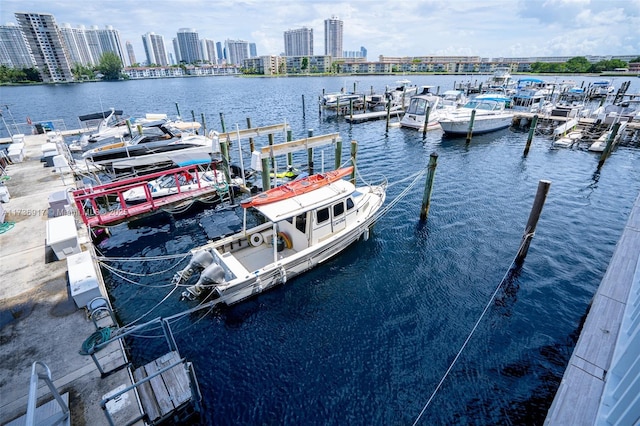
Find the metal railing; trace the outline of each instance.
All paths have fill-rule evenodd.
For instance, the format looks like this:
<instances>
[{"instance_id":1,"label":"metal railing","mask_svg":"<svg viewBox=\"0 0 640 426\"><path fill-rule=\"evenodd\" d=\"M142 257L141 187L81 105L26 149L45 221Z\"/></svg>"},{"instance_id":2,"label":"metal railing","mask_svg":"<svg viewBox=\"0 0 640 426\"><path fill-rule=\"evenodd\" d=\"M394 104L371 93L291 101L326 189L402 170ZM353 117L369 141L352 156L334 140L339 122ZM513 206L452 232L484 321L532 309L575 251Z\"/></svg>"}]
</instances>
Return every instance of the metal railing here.
<instances>
[{"instance_id":1,"label":"metal railing","mask_svg":"<svg viewBox=\"0 0 640 426\"><path fill-rule=\"evenodd\" d=\"M61 413L57 413L58 418L52 419L50 424L54 424L69 417L69 409L62 398L60 394L55 387L51 379L51 373L49 367L42 362L37 361L32 364L32 368L29 391L26 416L25 421L26 426L35 426L38 382L40 380L44 380L49 388L50 392L55 398L61 409ZM38 366L42 367L44 371L39 373L37 370Z\"/></svg>"}]
</instances>

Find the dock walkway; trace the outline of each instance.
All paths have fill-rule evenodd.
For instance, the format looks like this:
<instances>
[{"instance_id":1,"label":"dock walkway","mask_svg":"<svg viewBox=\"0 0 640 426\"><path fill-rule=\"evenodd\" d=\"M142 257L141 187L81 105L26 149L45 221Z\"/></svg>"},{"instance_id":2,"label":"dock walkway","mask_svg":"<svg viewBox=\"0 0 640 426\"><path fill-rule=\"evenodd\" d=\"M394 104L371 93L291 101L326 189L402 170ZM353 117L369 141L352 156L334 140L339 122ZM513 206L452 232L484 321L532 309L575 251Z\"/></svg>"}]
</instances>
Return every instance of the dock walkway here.
<instances>
[{"instance_id":1,"label":"dock walkway","mask_svg":"<svg viewBox=\"0 0 640 426\"><path fill-rule=\"evenodd\" d=\"M51 249L45 245L47 221L49 217L49 195L55 192L69 190L73 182L64 182L53 168L40 161L42 156L41 147L47 140L47 134L25 136L25 156L23 162L8 165L6 171L10 179L5 183L11 197L8 202L1 204L5 211L5 222L10 224L0 236L0 352L0 425L22 416L26 411L32 362L41 361L50 368L54 385L61 394L68 393L71 413L71 424L108 425L107 419L99 405L104 396L120 386L132 384L128 369L123 369L102 379L91 357L78 354L83 342L96 330L85 309L78 309L70 295L67 273L67 262L56 258ZM134 391L122 398L114 417L118 422L141 415L140 405ZM107 364L122 357L122 351L115 345L97 353L102 363ZM85 228L77 219L80 246L84 251L92 248ZM38 397L44 396L48 388L40 382ZM40 398L37 405L46 402L46 398Z\"/></svg>"},{"instance_id":2,"label":"dock walkway","mask_svg":"<svg viewBox=\"0 0 640 426\"><path fill-rule=\"evenodd\" d=\"M640 267L640 195L635 202L621 237L617 244L607 270L593 299L579 338L545 421L545 425L584 425L607 424L604 419L597 417L607 380L612 380L611 368L621 327L634 277ZM638 405L634 408L638 413Z\"/></svg>"}]
</instances>

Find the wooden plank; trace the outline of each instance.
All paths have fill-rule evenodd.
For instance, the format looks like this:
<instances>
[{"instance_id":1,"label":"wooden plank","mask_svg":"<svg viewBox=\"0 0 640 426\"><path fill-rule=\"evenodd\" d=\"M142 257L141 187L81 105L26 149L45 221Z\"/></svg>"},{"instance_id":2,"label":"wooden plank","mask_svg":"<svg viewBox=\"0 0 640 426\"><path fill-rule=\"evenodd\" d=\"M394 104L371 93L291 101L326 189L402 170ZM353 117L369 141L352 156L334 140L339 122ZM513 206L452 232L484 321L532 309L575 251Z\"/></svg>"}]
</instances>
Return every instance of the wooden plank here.
<instances>
[{"instance_id":1,"label":"wooden plank","mask_svg":"<svg viewBox=\"0 0 640 426\"><path fill-rule=\"evenodd\" d=\"M162 374L163 379L175 408L178 407L191 399L191 389L189 383L189 379L184 364L179 364ZM156 365L159 370L168 366L180 360L178 353L174 351L156 360Z\"/></svg>"},{"instance_id":2,"label":"wooden plank","mask_svg":"<svg viewBox=\"0 0 640 426\"><path fill-rule=\"evenodd\" d=\"M172 412L174 407L170 396L161 374L149 380L155 396L155 400L157 401L161 417ZM151 376L159 370L155 362L155 361L144 366L147 376Z\"/></svg>"},{"instance_id":3,"label":"wooden plank","mask_svg":"<svg viewBox=\"0 0 640 426\"><path fill-rule=\"evenodd\" d=\"M222 133L218 135L219 140L224 140L237 141L239 133L241 139L252 137L256 137L264 135L273 134L279 132L284 132L289 129L289 125L285 123L279 124L255 128L245 129L240 129L237 131L233 131Z\"/></svg>"},{"instance_id":4,"label":"wooden plank","mask_svg":"<svg viewBox=\"0 0 640 426\"><path fill-rule=\"evenodd\" d=\"M271 156L282 155L295 152L304 149L335 143L341 139L339 133L332 133L334 134L323 135L310 137L303 139L262 147L260 153L260 159L270 158Z\"/></svg>"},{"instance_id":5,"label":"wooden plank","mask_svg":"<svg viewBox=\"0 0 640 426\"><path fill-rule=\"evenodd\" d=\"M152 422L160 417L160 411L154 396L153 391L149 382L146 382L137 387L142 406L150 421ZM133 374L134 378L137 382L147 377L143 367L134 370Z\"/></svg>"}]
</instances>

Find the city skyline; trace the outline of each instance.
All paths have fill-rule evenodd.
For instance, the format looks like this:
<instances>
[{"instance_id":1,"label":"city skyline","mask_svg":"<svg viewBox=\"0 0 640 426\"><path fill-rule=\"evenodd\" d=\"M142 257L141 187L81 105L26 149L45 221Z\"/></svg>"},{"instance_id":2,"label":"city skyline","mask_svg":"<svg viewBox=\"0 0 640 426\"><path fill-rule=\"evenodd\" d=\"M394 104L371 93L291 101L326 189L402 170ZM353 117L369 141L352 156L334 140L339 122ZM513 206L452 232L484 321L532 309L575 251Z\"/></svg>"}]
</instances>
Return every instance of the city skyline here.
<instances>
[{"instance_id":1,"label":"city skyline","mask_svg":"<svg viewBox=\"0 0 640 426\"><path fill-rule=\"evenodd\" d=\"M542 0L536 1L492 0L477 2L462 0L454 2L418 0L395 8L384 2L359 0L341 3L315 0L295 2L278 0L231 2L184 0L178 4L164 0L149 2L122 0L116 3L98 0L87 3L76 0L60 2L44 2L40 0L4 0L0 13L0 24L16 23L14 12L50 13L54 15L58 24L69 23L72 27L97 25L100 29L109 25L120 32L122 43L131 42L138 60L145 57L141 36L150 32L163 36L169 54L171 49L167 42L175 37L180 28L194 28L200 37L221 42L228 40L246 40L256 44L258 55L281 55L284 51L283 35L286 30L305 27L311 28L319 35L324 34L324 21L334 15L344 23L343 50L358 51L363 45L368 51L368 61L377 61L379 56L470 55L492 58L503 57L612 55L631 55L640 53L640 0ZM324 52L324 37L315 37L314 52Z\"/></svg>"}]
</instances>

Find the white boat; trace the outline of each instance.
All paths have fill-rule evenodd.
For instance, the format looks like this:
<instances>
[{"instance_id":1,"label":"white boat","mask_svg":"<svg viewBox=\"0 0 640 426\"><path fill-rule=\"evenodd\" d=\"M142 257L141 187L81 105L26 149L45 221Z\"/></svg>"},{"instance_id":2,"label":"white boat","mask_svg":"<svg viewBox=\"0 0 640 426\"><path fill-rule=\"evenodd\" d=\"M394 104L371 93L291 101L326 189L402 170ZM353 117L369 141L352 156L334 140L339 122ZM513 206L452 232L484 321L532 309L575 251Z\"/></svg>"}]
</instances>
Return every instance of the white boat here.
<instances>
[{"instance_id":1,"label":"white boat","mask_svg":"<svg viewBox=\"0 0 640 426\"><path fill-rule=\"evenodd\" d=\"M178 174L171 173L148 182L147 187L152 198L159 198L178 193L184 193L198 189L205 188L217 188L224 193L228 192L228 185L224 173L215 169L204 171L185 171ZM137 186L123 193L124 200L128 203L135 203L147 200L147 193L144 188L145 187ZM231 185L238 186L242 185L242 179L236 178L232 178Z\"/></svg>"},{"instance_id":2,"label":"white boat","mask_svg":"<svg viewBox=\"0 0 640 426\"><path fill-rule=\"evenodd\" d=\"M510 73L510 69L507 67L497 67L494 71L491 77L485 82L483 86L483 90L492 91L498 91L506 94L510 94L514 93L516 84Z\"/></svg>"},{"instance_id":3,"label":"white boat","mask_svg":"<svg viewBox=\"0 0 640 426\"><path fill-rule=\"evenodd\" d=\"M437 129L440 128L438 121L441 115L442 106L441 104L442 98L430 92L431 86L423 86L422 91L418 94L411 97L409 105L405 113L400 121L400 126L415 129L424 130L425 125L426 111L429 106L429 120L427 124L427 130Z\"/></svg>"},{"instance_id":4,"label":"white boat","mask_svg":"<svg viewBox=\"0 0 640 426\"><path fill-rule=\"evenodd\" d=\"M545 111L550 105L549 97L551 96L551 89L544 80L533 78L523 78L518 81L515 94L512 96L511 109L515 111L522 112L536 113Z\"/></svg>"},{"instance_id":5,"label":"white boat","mask_svg":"<svg viewBox=\"0 0 640 426\"><path fill-rule=\"evenodd\" d=\"M117 111L112 108L107 116L102 118L95 132L83 135L80 141L80 145L86 141L90 143L94 143L113 138L119 139L130 135L130 129L126 124L126 120L118 119L122 115L122 111ZM91 114L79 117L80 121L87 121L93 119L91 118L100 115L98 114Z\"/></svg>"},{"instance_id":6,"label":"white boat","mask_svg":"<svg viewBox=\"0 0 640 426\"><path fill-rule=\"evenodd\" d=\"M143 133L128 141L123 140L110 144L101 146L87 151L82 154L82 158L95 164L111 168L123 162L128 165L149 166L159 161L163 161L179 153L200 154L207 155L219 152L217 137L214 132L208 136L194 134L173 128L171 122L167 123L160 122L144 128Z\"/></svg>"},{"instance_id":7,"label":"white boat","mask_svg":"<svg viewBox=\"0 0 640 426\"><path fill-rule=\"evenodd\" d=\"M574 130L567 133L563 135L557 139L553 141L553 147L571 148L580 141L583 135L581 131Z\"/></svg>"},{"instance_id":8,"label":"white boat","mask_svg":"<svg viewBox=\"0 0 640 426\"><path fill-rule=\"evenodd\" d=\"M441 115L438 121L445 134L458 135L466 135L470 128L472 115L474 117L472 129L473 134L479 134L491 132L506 128L512 124L513 116L513 112L505 110L505 102L492 99L479 99L476 97L468 102L464 106L453 111L449 111Z\"/></svg>"},{"instance_id":9,"label":"white boat","mask_svg":"<svg viewBox=\"0 0 640 426\"><path fill-rule=\"evenodd\" d=\"M326 94L322 96L321 101L322 106L326 108L333 109L340 107L349 107L352 100L358 107L360 103L364 102L362 95L355 93L351 92L347 92L341 91L342 92L330 93Z\"/></svg>"},{"instance_id":10,"label":"white boat","mask_svg":"<svg viewBox=\"0 0 640 426\"><path fill-rule=\"evenodd\" d=\"M190 299L213 294L219 303L232 304L262 292L274 286L282 284L338 254L359 238L367 239L386 196L386 180L379 184L359 187L343 179L336 179L304 193L291 191L291 195L281 200L245 208L243 229L238 233L210 243L193 250L189 265L174 276L174 284L183 285L195 274L200 273L196 284L189 286L182 294L183 298ZM264 222L248 229L248 209L252 209ZM316 174L307 179L319 179Z\"/></svg>"},{"instance_id":11,"label":"white boat","mask_svg":"<svg viewBox=\"0 0 640 426\"><path fill-rule=\"evenodd\" d=\"M589 94L592 96L607 96L615 91L615 87L612 82L612 81L608 79L603 79L605 80L600 80L596 81L591 84L591 88L589 90Z\"/></svg>"}]
</instances>

